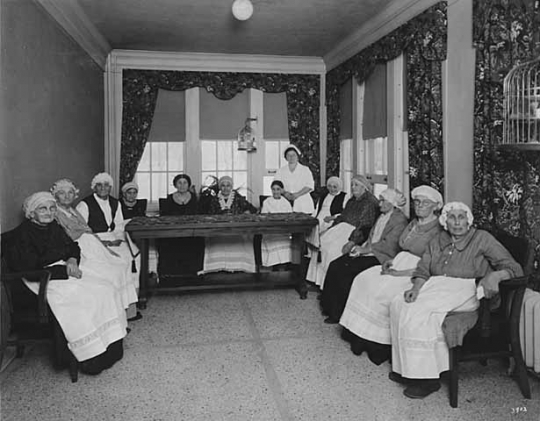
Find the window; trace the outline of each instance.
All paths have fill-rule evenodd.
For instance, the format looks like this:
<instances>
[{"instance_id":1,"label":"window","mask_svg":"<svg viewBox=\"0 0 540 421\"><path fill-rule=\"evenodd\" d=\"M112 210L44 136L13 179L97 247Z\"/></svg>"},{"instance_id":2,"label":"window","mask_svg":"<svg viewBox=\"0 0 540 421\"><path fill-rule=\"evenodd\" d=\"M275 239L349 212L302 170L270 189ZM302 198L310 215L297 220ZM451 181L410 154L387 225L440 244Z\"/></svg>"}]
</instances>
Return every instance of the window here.
<instances>
[{"instance_id":1,"label":"window","mask_svg":"<svg viewBox=\"0 0 540 421\"><path fill-rule=\"evenodd\" d=\"M374 187L373 192L376 197L378 197L380 193L388 187L388 146L388 141L387 137L380 137L373 139L362 140L359 142L358 155L358 162L362 163L363 171L367 178L372 182Z\"/></svg>"},{"instance_id":2,"label":"window","mask_svg":"<svg viewBox=\"0 0 540 421\"><path fill-rule=\"evenodd\" d=\"M353 143L352 139L342 139L340 142L340 177L342 181L343 185L343 190L350 194L350 186L351 180L354 174L353 161Z\"/></svg>"},{"instance_id":3,"label":"window","mask_svg":"<svg viewBox=\"0 0 540 421\"><path fill-rule=\"evenodd\" d=\"M159 198L165 197L174 190L172 183L174 176L184 171L185 142L147 142L145 149L136 173L135 180L139 186L139 197L148 198L151 203L153 202L157 204Z\"/></svg>"},{"instance_id":4,"label":"window","mask_svg":"<svg viewBox=\"0 0 540 421\"><path fill-rule=\"evenodd\" d=\"M202 140L200 143L202 160L201 164L202 174L203 181L209 176L216 176L219 178L225 175L230 175L233 179L234 188L239 191L242 195L246 196L249 188L248 177L247 152L237 150L237 140Z\"/></svg>"}]
</instances>

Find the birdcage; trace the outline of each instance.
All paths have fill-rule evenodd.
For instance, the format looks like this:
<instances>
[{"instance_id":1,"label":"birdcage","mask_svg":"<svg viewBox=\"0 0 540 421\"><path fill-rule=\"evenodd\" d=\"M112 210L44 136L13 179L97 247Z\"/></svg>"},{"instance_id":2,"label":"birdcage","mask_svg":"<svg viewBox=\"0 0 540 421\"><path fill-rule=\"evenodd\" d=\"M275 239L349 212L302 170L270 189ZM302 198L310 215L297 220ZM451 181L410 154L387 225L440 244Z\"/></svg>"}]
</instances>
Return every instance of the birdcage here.
<instances>
[{"instance_id":1,"label":"birdcage","mask_svg":"<svg viewBox=\"0 0 540 421\"><path fill-rule=\"evenodd\" d=\"M502 147L530 150L540 150L540 57L538 59L518 65L509 72L504 81L504 111L503 134Z\"/></svg>"}]
</instances>

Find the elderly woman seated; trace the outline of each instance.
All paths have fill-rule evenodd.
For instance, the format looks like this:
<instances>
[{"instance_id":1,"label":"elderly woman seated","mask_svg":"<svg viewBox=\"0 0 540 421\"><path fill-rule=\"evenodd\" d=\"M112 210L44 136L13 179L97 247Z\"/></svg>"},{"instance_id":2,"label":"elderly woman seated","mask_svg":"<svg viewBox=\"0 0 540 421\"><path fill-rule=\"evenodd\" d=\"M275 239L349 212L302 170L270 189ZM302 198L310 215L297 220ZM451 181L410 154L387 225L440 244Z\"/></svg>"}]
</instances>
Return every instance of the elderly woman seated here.
<instances>
[{"instance_id":1,"label":"elderly woman seated","mask_svg":"<svg viewBox=\"0 0 540 421\"><path fill-rule=\"evenodd\" d=\"M73 241L77 242L81 250L81 256L80 267L82 271L110 281L120 295L124 308L128 309L130 305L138 301L137 291L131 275L131 259L125 260L114 250L118 248L106 245L94 234L82 216L73 206L79 192L73 182L67 179L62 179L55 182L51 189L57 204L57 210L55 214L55 219ZM128 317L135 315L135 310L133 305L132 313Z\"/></svg>"},{"instance_id":2,"label":"elderly woman seated","mask_svg":"<svg viewBox=\"0 0 540 421\"><path fill-rule=\"evenodd\" d=\"M124 219L128 220L138 216L146 216L147 204L147 199L139 199L137 198L139 190L138 184L132 181L124 184L121 189L122 195L120 202Z\"/></svg>"},{"instance_id":3,"label":"elderly woman seated","mask_svg":"<svg viewBox=\"0 0 540 421\"><path fill-rule=\"evenodd\" d=\"M206 238L203 273L222 271L232 271L255 272L256 270L252 235L247 234L245 235L232 235L229 237L224 237ZM229 176L224 176L219 179L219 191L217 195L210 198L209 209L209 213L218 215L229 214L256 213L257 209L246 200L247 199L233 189L233 179Z\"/></svg>"},{"instance_id":4,"label":"elderly woman seated","mask_svg":"<svg viewBox=\"0 0 540 421\"><path fill-rule=\"evenodd\" d=\"M472 311L478 308L478 297L484 294L488 299L497 294L500 281L523 275L522 269L507 250L489 233L472 226L473 216L468 206L459 202L450 202L445 205L440 216L440 221L445 230L432 239L411 278L412 286L403 293L393 299L390 308L390 326L392 349L392 371L389 379L407 386L403 393L409 398L423 398L440 389L439 375L449 369L449 352L442 330L442 324L448 312L455 311ZM480 277L478 288L474 281Z\"/></svg>"},{"instance_id":5,"label":"elderly woman seated","mask_svg":"<svg viewBox=\"0 0 540 421\"><path fill-rule=\"evenodd\" d=\"M113 286L109 281L82 270L79 266L80 254L79 246L70 238L54 219L57 208L54 197L48 192L40 192L32 195L25 200L23 208L27 219L13 231L12 245L5 251L9 267L16 271L36 270L46 268L51 271L52 277L47 289L47 300L67 339L68 347L81 364L81 371L91 374L97 374L110 367L123 356L122 340L126 334L126 316L121 298ZM38 286L27 282L27 287L37 294Z\"/></svg>"},{"instance_id":6,"label":"elderly woman seated","mask_svg":"<svg viewBox=\"0 0 540 421\"><path fill-rule=\"evenodd\" d=\"M414 270L430 240L442 230L438 220L438 211L443 207L443 198L438 191L428 186L421 186L414 189L411 193L414 205L415 217L402 233L399 239L400 252L395 258L387 260L381 265L375 266L361 273L355 278L344 310L339 323L344 327L343 338L350 341L352 352L358 355L367 350L370 360L378 365L390 358L390 327L389 312L390 304L393 298L407 289Z\"/></svg>"},{"instance_id":7,"label":"elderly woman seated","mask_svg":"<svg viewBox=\"0 0 540 421\"><path fill-rule=\"evenodd\" d=\"M324 323L338 323L346 303L353 280L357 274L373 266L381 264L395 257L399 250L399 237L407 225L407 218L400 209L407 201L401 192L393 189L386 189L379 196L381 213L371 231L367 240L361 245L354 246L349 253L335 260L330 264L327 272L321 299L321 306L324 314L328 316Z\"/></svg>"},{"instance_id":8,"label":"elderly woman seated","mask_svg":"<svg viewBox=\"0 0 540 421\"><path fill-rule=\"evenodd\" d=\"M342 213L334 220L333 224L320 238L320 262L317 256L313 256L310 261L306 278L323 289L327 269L331 262L340 256L348 254L354 246L363 244L368 238L369 233L379 215L379 204L377 199L371 192L371 184L363 175L355 175L351 181L352 197L348 200Z\"/></svg>"}]
</instances>

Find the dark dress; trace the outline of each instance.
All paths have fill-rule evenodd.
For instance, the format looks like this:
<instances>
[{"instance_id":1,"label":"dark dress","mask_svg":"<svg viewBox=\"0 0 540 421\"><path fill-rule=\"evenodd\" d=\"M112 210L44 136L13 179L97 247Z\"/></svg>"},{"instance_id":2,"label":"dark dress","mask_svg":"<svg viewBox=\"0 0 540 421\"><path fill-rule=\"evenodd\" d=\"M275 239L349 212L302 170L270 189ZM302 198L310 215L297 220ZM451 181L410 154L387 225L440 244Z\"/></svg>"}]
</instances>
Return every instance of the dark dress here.
<instances>
[{"instance_id":1,"label":"dark dress","mask_svg":"<svg viewBox=\"0 0 540 421\"><path fill-rule=\"evenodd\" d=\"M395 209L392 213L383 230L381 237L378 242L371 244L372 256L368 256L351 257L348 255L344 255L334 261L329 265L324 284L324 288L322 292L321 303L322 310L328 317L327 322L337 323L341 317L347 301L352 284L356 276L361 272L373 266L381 264L385 261L393 258L399 251L399 239L401 234L406 227L408 222L405 216L399 209ZM369 237L370 243L373 233L373 227Z\"/></svg>"},{"instance_id":2,"label":"dark dress","mask_svg":"<svg viewBox=\"0 0 540 421\"><path fill-rule=\"evenodd\" d=\"M130 219L134 217L141 216L145 216L147 207L147 199L137 199L134 206L129 206L125 204L123 200L120 201L123 215L124 219Z\"/></svg>"},{"instance_id":3,"label":"dark dress","mask_svg":"<svg viewBox=\"0 0 540 421\"><path fill-rule=\"evenodd\" d=\"M180 238L161 239L158 243L158 273L160 280L160 285L164 286L168 286L168 280L172 281L182 275L193 275L202 269L204 253L204 239L199 237L186 237ZM160 199L160 216L183 215L192 215L198 213L198 202L195 194L191 193L191 199L185 204L179 204L173 200L173 194L169 194L166 199Z\"/></svg>"}]
</instances>

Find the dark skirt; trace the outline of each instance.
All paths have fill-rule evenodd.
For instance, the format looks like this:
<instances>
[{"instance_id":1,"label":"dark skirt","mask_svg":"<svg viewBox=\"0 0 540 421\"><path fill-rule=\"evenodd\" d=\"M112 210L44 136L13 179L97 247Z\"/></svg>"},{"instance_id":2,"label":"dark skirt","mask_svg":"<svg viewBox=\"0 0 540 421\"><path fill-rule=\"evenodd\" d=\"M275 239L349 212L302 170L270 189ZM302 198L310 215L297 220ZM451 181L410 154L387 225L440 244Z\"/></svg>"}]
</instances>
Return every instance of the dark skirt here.
<instances>
[{"instance_id":1,"label":"dark skirt","mask_svg":"<svg viewBox=\"0 0 540 421\"><path fill-rule=\"evenodd\" d=\"M81 362L81 372L92 375L97 375L102 371L111 367L118 361L123 358L123 338L117 341L112 343L107 347L106 351L99 355L90 359Z\"/></svg>"},{"instance_id":2,"label":"dark skirt","mask_svg":"<svg viewBox=\"0 0 540 421\"><path fill-rule=\"evenodd\" d=\"M380 264L376 257L372 256L362 256L354 258L344 255L330 263L325 279L320 303L324 314L334 321L338 322L343 312L355 277L361 272L369 268Z\"/></svg>"},{"instance_id":3,"label":"dark skirt","mask_svg":"<svg viewBox=\"0 0 540 421\"><path fill-rule=\"evenodd\" d=\"M167 278L172 278L187 275L195 275L203 268L204 250L204 238L195 238L188 237L184 238L159 239L158 243L158 274L161 281Z\"/></svg>"}]
</instances>

